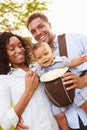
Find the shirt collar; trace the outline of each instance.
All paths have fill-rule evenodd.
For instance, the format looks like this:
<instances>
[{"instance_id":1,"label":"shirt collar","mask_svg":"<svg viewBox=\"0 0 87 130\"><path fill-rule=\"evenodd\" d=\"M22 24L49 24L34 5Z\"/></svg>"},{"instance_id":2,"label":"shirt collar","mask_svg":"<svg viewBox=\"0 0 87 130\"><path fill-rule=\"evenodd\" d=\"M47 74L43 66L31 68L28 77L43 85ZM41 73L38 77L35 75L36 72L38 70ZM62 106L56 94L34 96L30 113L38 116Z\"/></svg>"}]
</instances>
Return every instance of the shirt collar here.
<instances>
[{"instance_id":1,"label":"shirt collar","mask_svg":"<svg viewBox=\"0 0 87 130\"><path fill-rule=\"evenodd\" d=\"M21 76L25 74L26 72L20 68L12 68L11 66L11 69L9 73L7 74L9 75L13 76L11 75L16 76L20 76L21 74Z\"/></svg>"}]
</instances>

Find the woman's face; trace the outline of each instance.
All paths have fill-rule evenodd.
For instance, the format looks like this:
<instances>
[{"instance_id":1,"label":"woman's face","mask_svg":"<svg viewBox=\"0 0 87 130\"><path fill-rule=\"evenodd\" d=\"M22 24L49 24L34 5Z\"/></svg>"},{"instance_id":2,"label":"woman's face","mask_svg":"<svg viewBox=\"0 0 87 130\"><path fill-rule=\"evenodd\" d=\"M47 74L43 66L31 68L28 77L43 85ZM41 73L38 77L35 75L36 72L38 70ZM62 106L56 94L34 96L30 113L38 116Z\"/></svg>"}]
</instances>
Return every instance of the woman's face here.
<instances>
[{"instance_id":1,"label":"woman's face","mask_svg":"<svg viewBox=\"0 0 87 130\"><path fill-rule=\"evenodd\" d=\"M17 67L22 64L24 64L25 60L25 50L22 45L20 41L17 37L13 36L9 39L9 43L6 48L9 60L9 61L13 67Z\"/></svg>"}]
</instances>

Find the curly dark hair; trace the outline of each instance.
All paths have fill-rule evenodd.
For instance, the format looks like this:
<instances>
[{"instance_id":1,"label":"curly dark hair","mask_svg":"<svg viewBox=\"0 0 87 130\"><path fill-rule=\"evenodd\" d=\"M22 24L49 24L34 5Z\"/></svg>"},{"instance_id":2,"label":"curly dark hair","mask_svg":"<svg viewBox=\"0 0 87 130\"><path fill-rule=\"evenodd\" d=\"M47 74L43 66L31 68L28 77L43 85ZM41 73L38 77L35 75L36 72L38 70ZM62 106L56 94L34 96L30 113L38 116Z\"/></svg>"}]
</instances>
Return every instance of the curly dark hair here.
<instances>
[{"instance_id":1,"label":"curly dark hair","mask_svg":"<svg viewBox=\"0 0 87 130\"><path fill-rule=\"evenodd\" d=\"M17 37L21 42L22 45L26 51L25 52L25 64L28 66L30 64L31 58L30 54L31 52L30 53L31 48L31 44L29 40L27 39L12 33L13 32L4 32L0 33L0 74L7 74L10 70L9 61L8 56L6 50L6 45L9 44L9 39L13 36Z\"/></svg>"}]
</instances>

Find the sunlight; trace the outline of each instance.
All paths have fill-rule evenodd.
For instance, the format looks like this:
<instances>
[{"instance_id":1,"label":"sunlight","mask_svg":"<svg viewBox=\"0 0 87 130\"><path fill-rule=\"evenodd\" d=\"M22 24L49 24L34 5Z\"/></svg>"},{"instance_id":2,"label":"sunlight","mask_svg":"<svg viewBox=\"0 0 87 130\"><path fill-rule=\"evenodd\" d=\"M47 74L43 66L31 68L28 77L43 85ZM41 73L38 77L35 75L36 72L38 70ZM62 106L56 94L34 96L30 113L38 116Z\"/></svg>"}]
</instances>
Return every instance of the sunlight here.
<instances>
[{"instance_id":1,"label":"sunlight","mask_svg":"<svg viewBox=\"0 0 87 130\"><path fill-rule=\"evenodd\" d=\"M87 22L86 16L87 14L87 6L86 8L87 3L86 5L87 0L49 0L52 1L52 4L49 5L48 8L50 11L45 13L48 17L52 25L52 28L54 32L58 34L65 33L77 32L82 33L87 35L87 24L86 26ZM26 2L26 0L21 0L21 2ZM27 30L26 33L24 31L24 35L27 34ZM20 0L16 0L14 1L18 1ZM42 0L38 0L40 1Z\"/></svg>"},{"instance_id":2,"label":"sunlight","mask_svg":"<svg viewBox=\"0 0 87 130\"><path fill-rule=\"evenodd\" d=\"M54 0L52 5L51 5L47 8L50 8L51 12L50 13L46 13L50 19L50 20L52 23L53 28L54 32L58 33L73 32L79 32L87 35L87 21L86 17L87 13L87 3L86 5L87 0Z\"/></svg>"}]
</instances>

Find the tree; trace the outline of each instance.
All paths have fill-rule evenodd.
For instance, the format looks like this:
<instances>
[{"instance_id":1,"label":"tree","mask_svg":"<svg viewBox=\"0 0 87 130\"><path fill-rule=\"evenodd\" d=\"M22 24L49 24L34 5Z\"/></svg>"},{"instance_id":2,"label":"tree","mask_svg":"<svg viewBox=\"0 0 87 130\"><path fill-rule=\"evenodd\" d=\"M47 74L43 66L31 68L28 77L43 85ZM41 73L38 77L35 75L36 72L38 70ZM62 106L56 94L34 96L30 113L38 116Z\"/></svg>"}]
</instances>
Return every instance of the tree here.
<instances>
[{"instance_id":1,"label":"tree","mask_svg":"<svg viewBox=\"0 0 87 130\"><path fill-rule=\"evenodd\" d=\"M16 2L12 0L0 0L0 30L3 31L3 30L8 31L20 30L22 28L26 26L26 22L28 17L32 12L36 11L40 11L42 12L48 10L47 5L48 4L51 2L47 2L44 0L41 2L38 0L25 0L24 2L20 3Z\"/></svg>"}]
</instances>

